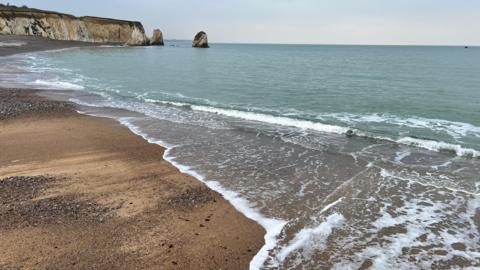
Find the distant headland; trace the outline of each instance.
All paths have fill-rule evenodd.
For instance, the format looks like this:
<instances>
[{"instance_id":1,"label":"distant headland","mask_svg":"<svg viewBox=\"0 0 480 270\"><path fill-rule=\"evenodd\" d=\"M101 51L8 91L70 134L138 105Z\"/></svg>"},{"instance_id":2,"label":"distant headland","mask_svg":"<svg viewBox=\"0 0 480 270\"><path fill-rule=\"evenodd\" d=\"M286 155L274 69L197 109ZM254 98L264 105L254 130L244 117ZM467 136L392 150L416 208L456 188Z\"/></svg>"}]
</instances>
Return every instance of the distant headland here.
<instances>
[{"instance_id":1,"label":"distant headland","mask_svg":"<svg viewBox=\"0 0 480 270\"><path fill-rule=\"evenodd\" d=\"M25 6L19 7L0 4L0 34L7 35L34 36L38 36L55 40L74 41L97 43L123 44L133 46L141 46L150 45L150 39L146 36L144 28L141 22L88 16L77 17L73 15L62 13L31 8ZM153 37L154 41L152 45L163 45L163 35L157 28Z\"/></svg>"},{"instance_id":2,"label":"distant headland","mask_svg":"<svg viewBox=\"0 0 480 270\"><path fill-rule=\"evenodd\" d=\"M32 8L25 6L19 7L11 5L0 4L0 35L37 36L55 40L89 42L90 43L98 43L119 44L133 46L164 46L163 33L158 29L154 29L152 37L148 38L141 22L89 16L83 16L79 17L69 14ZM201 30L195 37L191 47L205 48L209 47L206 33Z\"/></svg>"}]
</instances>

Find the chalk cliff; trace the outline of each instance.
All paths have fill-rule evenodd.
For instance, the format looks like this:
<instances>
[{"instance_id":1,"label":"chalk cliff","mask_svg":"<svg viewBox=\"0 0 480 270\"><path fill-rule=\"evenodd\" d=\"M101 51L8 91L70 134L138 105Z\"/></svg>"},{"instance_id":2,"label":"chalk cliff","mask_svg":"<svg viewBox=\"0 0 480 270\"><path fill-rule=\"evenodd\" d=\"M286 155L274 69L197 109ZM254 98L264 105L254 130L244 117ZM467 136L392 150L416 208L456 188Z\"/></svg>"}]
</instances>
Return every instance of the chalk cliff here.
<instances>
[{"instance_id":1,"label":"chalk cliff","mask_svg":"<svg viewBox=\"0 0 480 270\"><path fill-rule=\"evenodd\" d=\"M25 35L39 36L57 40L64 40L79 41L101 43L115 43L131 45L147 45L148 39L145 34L143 26L140 22L94 17L76 17L72 15L34 9L9 7L0 7L0 34Z\"/></svg>"}]
</instances>

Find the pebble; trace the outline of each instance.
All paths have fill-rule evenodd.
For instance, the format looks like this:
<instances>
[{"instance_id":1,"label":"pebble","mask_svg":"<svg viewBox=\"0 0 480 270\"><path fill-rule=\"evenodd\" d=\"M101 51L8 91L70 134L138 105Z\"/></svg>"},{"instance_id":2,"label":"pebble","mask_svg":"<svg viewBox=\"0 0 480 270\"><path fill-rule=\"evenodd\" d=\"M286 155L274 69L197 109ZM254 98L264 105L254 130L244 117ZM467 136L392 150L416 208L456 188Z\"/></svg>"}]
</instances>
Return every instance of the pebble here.
<instances>
[{"instance_id":1,"label":"pebble","mask_svg":"<svg viewBox=\"0 0 480 270\"><path fill-rule=\"evenodd\" d=\"M0 120L6 120L15 118L23 114L36 113L41 113L64 112L70 111L74 109L73 103L43 99L35 95L35 91L31 90L7 89L1 89L0 94Z\"/></svg>"}]
</instances>

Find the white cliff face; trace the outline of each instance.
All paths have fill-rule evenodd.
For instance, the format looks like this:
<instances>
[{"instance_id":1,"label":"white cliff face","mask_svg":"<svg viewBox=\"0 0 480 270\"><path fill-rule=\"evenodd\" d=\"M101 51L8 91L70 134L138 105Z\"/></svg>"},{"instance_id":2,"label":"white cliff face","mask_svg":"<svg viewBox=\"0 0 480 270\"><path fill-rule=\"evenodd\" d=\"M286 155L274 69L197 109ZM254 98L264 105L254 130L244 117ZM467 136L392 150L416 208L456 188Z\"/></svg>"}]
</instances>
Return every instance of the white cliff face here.
<instances>
[{"instance_id":1,"label":"white cliff face","mask_svg":"<svg viewBox=\"0 0 480 270\"><path fill-rule=\"evenodd\" d=\"M26 12L4 11L0 10L0 34L17 35L26 35L39 36L52 39L61 40L83 41L86 42L118 43L130 45L146 45L148 40L144 32L143 26L138 22L124 21L92 17L76 17L69 15L55 13L33 12Z\"/></svg>"},{"instance_id":2,"label":"white cliff face","mask_svg":"<svg viewBox=\"0 0 480 270\"><path fill-rule=\"evenodd\" d=\"M143 28L141 29L134 27L132 31L130 39L127 41L127 45L147 45L148 43L148 39L143 31Z\"/></svg>"}]
</instances>

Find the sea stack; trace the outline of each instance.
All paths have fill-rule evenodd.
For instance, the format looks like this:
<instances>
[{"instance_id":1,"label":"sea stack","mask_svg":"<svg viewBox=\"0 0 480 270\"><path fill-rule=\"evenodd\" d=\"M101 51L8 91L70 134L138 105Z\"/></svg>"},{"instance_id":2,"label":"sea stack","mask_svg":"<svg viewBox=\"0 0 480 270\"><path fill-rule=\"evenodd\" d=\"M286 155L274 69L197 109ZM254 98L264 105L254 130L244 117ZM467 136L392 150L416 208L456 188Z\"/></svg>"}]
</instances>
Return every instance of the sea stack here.
<instances>
[{"instance_id":1,"label":"sea stack","mask_svg":"<svg viewBox=\"0 0 480 270\"><path fill-rule=\"evenodd\" d=\"M192 43L192 47L201 48L209 48L207 34L203 31L201 31L196 34L194 39Z\"/></svg>"},{"instance_id":2,"label":"sea stack","mask_svg":"<svg viewBox=\"0 0 480 270\"><path fill-rule=\"evenodd\" d=\"M164 45L163 36L162 32L158 29L154 29L152 37L150 41L150 45L155 46L162 46Z\"/></svg>"}]
</instances>

